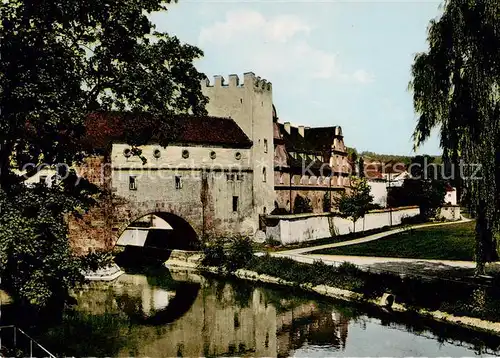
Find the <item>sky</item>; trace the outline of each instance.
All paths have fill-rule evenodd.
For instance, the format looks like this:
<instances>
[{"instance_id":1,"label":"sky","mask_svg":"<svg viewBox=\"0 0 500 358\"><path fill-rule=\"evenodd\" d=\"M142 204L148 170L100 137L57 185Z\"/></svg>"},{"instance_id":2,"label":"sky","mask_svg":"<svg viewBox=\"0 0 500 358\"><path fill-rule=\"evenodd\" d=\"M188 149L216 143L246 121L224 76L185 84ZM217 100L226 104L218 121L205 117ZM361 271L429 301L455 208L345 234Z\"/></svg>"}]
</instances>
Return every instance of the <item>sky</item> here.
<instances>
[{"instance_id":1,"label":"sky","mask_svg":"<svg viewBox=\"0 0 500 358\"><path fill-rule=\"evenodd\" d=\"M242 82L244 72L253 72L273 84L273 100L281 123L290 122L294 125L317 126L342 126L345 144L360 151L405 155L426 154L441 155L438 132L434 134L415 154L411 137L417 118L413 110L412 95L408 88L411 67L415 54L427 50L427 28L430 20L439 16L441 1L427 0L419 1L397 0L388 1L266 0L215 1L211 0L179 0L177 4L172 4L167 12L152 14L151 19L158 29L176 36L183 42L200 47L205 56L196 62L196 68L211 78L216 75L238 74Z\"/></svg>"}]
</instances>

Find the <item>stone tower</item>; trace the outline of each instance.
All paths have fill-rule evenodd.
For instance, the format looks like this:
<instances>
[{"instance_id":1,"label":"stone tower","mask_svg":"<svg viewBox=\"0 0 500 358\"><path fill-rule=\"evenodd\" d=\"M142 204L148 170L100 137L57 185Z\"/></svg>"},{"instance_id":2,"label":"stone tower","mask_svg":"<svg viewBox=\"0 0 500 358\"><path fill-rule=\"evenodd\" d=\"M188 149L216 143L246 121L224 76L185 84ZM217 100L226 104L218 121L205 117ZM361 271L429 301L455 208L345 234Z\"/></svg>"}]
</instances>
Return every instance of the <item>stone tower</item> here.
<instances>
[{"instance_id":1,"label":"stone tower","mask_svg":"<svg viewBox=\"0 0 500 358\"><path fill-rule=\"evenodd\" d=\"M273 111L272 88L271 83L256 76L253 72L244 73L244 80L241 84L237 75L229 75L227 84L222 76L214 76L214 83L210 84L209 79L202 81L202 93L210 99L206 107L210 116L229 117L233 119L253 142L251 153L254 173L253 178L254 195L253 200L256 218L259 214L269 214L274 208L275 195L274 188L274 173L273 160L274 156L273 135Z\"/></svg>"}]
</instances>

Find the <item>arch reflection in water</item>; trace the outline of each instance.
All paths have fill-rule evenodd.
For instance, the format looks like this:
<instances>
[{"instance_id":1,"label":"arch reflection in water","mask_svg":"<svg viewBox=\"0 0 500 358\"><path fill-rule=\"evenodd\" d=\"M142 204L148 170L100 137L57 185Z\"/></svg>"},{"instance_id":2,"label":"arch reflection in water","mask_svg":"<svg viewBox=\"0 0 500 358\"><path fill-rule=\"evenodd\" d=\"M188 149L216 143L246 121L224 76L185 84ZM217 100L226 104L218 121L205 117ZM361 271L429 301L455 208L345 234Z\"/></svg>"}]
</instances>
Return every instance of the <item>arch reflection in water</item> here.
<instances>
[{"instance_id":1,"label":"arch reflection in water","mask_svg":"<svg viewBox=\"0 0 500 358\"><path fill-rule=\"evenodd\" d=\"M161 275L149 276L125 274L112 284L96 284L78 295L78 310L94 317L112 315L114 324L94 325L88 344L87 355L168 357L175 356L299 356L372 356L376 355L395 356L407 355L444 356L470 356L482 349L481 345L475 347L467 343L461 348L457 339L441 338L424 327L417 327L416 332L409 332L414 326L396 322L396 316L389 314L381 319L368 316L354 306L335 304L295 292L251 286L248 282L235 281L229 282L202 276L192 271L172 270L169 275L166 269ZM56 352L68 355L82 354L71 343L74 337L66 336L57 341L66 343L64 347L51 347ZM115 338L112 345L101 345L101 351L91 351L99 342L109 340L109 336ZM478 340L478 335L468 332L465 339ZM447 327L440 334L451 335Z\"/></svg>"}]
</instances>

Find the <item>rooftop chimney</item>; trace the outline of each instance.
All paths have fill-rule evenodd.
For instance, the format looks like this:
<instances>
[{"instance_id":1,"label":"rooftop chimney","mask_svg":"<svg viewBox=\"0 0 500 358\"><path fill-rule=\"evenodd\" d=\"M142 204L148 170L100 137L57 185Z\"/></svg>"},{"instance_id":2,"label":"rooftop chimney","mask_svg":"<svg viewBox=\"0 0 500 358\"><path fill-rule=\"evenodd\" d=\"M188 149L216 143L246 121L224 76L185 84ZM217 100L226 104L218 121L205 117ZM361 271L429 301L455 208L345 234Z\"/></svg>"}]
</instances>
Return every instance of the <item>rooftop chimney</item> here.
<instances>
[{"instance_id":1,"label":"rooftop chimney","mask_svg":"<svg viewBox=\"0 0 500 358\"><path fill-rule=\"evenodd\" d=\"M304 137L304 126L298 126L298 131L301 136Z\"/></svg>"},{"instance_id":2,"label":"rooftop chimney","mask_svg":"<svg viewBox=\"0 0 500 358\"><path fill-rule=\"evenodd\" d=\"M289 135L291 131L291 127L290 122L285 122L284 125L285 130Z\"/></svg>"}]
</instances>

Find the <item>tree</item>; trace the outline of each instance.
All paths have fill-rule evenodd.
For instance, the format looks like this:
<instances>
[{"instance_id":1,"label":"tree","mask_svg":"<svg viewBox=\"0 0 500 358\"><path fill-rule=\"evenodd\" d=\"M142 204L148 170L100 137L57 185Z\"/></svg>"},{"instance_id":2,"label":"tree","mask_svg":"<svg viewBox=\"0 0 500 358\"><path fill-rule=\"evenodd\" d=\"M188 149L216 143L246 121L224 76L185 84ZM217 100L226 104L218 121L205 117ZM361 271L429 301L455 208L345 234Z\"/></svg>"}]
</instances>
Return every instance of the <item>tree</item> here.
<instances>
[{"instance_id":1,"label":"tree","mask_svg":"<svg viewBox=\"0 0 500 358\"><path fill-rule=\"evenodd\" d=\"M499 91L500 71L500 23L500 0L484 1L447 0L444 5L443 14L439 19L431 21L428 31L429 48L427 52L417 54L412 67L412 79L409 86L413 93L413 103L418 116L417 123L413 136L417 147L429 137L433 128L440 128L443 158L457 165L462 162L466 163L461 174L464 180L464 194L477 216L476 225L476 274L483 274L485 262L496 260L498 256L494 238L499 229L500 177L500 95ZM481 168L480 173L476 172L476 168Z\"/></svg>"},{"instance_id":2,"label":"tree","mask_svg":"<svg viewBox=\"0 0 500 358\"><path fill-rule=\"evenodd\" d=\"M423 219L427 220L436 216L437 210L439 208L443 205L446 192L446 183L441 180L408 179L406 179L403 184L402 188L403 194L407 201L405 205L419 205L420 213Z\"/></svg>"},{"instance_id":3,"label":"tree","mask_svg":"<svg viewBox=\"0 0 500 358\"><path fill-rule=\"evenodd\" d=\"M78 268L80 260L70 252L63 220L64 215L86 209L97 193L83 180L76 181L67 167L94 153L93 148L83 145L82 139L88 128L85 123L91 112L113 110L124 111L131 114L128 119L147 111L148 115L146 122L130 120L125 135L135 154L140 155L137 146L146 143L153 134L160 145L166 145L176 131L175 121L167 120L180 113L206 114L205 107L207 100L201 93L200 82L205 76L195 69L193 61L203 55L200 49L180 42L177 38L164 33L157 32L147 16L153 12L166 11L169 1L151 0L125 0L117 2L104 0L79 1L75 0L29 1L13 0L0 2L0 157L0 205L3 211L0 220L0 247L2 284L16 297L33 304L44 305L51 299L75 284L81 277ZM31 188L21 185L41 168L48 165L58 165L65 179L52 188L41 186Z\"/></svg>"},{"instance_id":4,"label":"tree","mask_svg":"<svg viewBox=\"0 0 500 358\"><path fill-rule=\"evenodd\" d=\"M335 200L339 211L343 217L350 218L353 222L354 233L356 231L356 222L359 218L363 218L372 206L373 197L370 193L370 186L365 178L361 178L351 177L351 188L350 193L344 192Z\"/></svg>"},{"instance_id":5,"label":"tree","mask_svg":"<svg viewBox=\"0 0 500 358\"><path fill-rule=\"evenodd\" d=\"M331 210L331 193L327 191L328 192L325 192L323 199L323 212L330 212Z\"/></svg>"},{"instance_id":6,"label":"tree","mask_svg":"<svg viewBox=\"0 0 500 358\"><path fill-rule=\"evenodd\" d=\"M297 195L294 201L294 206L293 213L297 214L304 213L311 213L313 212L312 205L309 199L309 198L301 196L302 195Z\"/></svg>"},{"instance_id":7,"label":"tree","mask_svg":"<svg viewBox=\"0 0 500 358\"><path fill-rule=\"evenodd\" d=\"M363 157L359 157L358 164L358 175L360 178L364 178L365 176L365 168L364 161Z\"/></svg>"}]
</instances>

